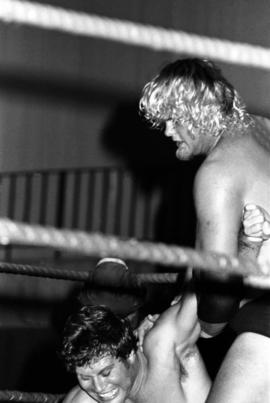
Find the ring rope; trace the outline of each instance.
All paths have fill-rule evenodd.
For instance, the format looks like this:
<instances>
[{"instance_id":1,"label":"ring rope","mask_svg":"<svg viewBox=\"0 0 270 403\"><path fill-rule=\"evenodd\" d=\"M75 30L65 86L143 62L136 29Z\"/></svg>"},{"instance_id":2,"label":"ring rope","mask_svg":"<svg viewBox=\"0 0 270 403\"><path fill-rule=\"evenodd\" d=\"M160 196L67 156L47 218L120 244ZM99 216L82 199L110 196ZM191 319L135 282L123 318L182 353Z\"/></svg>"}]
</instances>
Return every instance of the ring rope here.
<instances>
[{"instance_id":1,"label":"ring rope","mask_svg":"<svg viewBox=\"0 0 270 403\"><path fill-rule=\"evenodd\" d=\"M57 7L24 1L18 0L1 0L0 15L0 20L9 23L18 23L50 30L56 30L68 33L116 41L127 44L141 46L155 50L196 55L213 59L228 63L250 66L270 70L270 49L260 46L251 45L246 43L234 42L187 33L183 31L178 31L150 25L145 25L125 20L114 19L92 15L82 12L77 12Z\"/></svg>"},{"instance_id":2,"label":"ring rope","mask_svg":"<svg viewBox=\"0 0 270 403\"><path fill-rule=\"evenodd\" d=\"M63 399L65 395L63 394L50 394L34 392L35 393L29 392L16 391L6 390L0 390L0 401L6 401L4 402L10 401L30 403L57 403Z\"/></svg>"},{"instance_id":3,"label":"ring rope","mask_svg":"<svg viewBox=\"0 0 270 403\"><path fill-rule=\"evenodd\" d=\"M124 240L114 236L97 233L88 234L82 231L73 231L66 229L58 229L49 226L33 225L17 222L3 217L0 221L0 244L4 245L13 244L48 247L102 258L108 256L120 257L124 259L176 267L191 266L194 268L211 272L222 273L225 277L233 273L244 276L244 281L250 285L255 283L256 287L270 288L270 268L265 266L261 266L254 260L243 257L238 258L228 256L224 254L209 252L200 252L189 248L185 248L173 245L167 245L162 243L140 242L134 239Z\"/></svg>"},{"instance_id":4,"label":"ring rope","mask_svg":"<svg viewBox=\"0 0 270 403\"><path fill-rule=\"evenodd\" d=\"M11 274L24 275L62 280L81 281L83 282L89 279L89 276L92 270L86 271L79 271L68 269L51 268L42 266L37 266L5 262L0 262L0 273ZM175 283L177 278L177 273L140 273L135 275L138 281L138 285L145 283Z\"/></svg>"}]
</instances>

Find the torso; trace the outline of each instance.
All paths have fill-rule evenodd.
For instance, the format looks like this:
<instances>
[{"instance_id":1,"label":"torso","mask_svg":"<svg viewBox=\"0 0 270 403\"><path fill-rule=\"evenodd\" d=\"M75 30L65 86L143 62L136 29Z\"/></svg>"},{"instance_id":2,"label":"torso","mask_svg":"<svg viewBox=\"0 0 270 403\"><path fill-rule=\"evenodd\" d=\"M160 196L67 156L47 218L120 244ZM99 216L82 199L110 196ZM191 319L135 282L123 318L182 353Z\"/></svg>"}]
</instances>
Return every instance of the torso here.
<instances>
[{"instance_id":1,"label":"torso","mask_svg":"<svg viewBox=\"0 0 270 403\"><path fill-rule=\"evenodd\" d=\"M269 121L259 118L254 118L254 124L247 129L245 133L225 133L214 148L206 158L197 173L194 188L194 196L197 219L197 228L196 247L201 251L223 253L229 256L237 257L242 254L249 259L256 259L258 250L240 242L242 237L242 220L244 205L249 204L256 204L270 212L270 129L267 125ZM227 323L234 311L238 308L239 298L253 298L259 296L251 290L244 288L244 294L241 286L237 297L229 294L217 296L213 294L208 298L209 293L205 293L200 301L201 312L204 312L204 322L221 323ZM266 241L260 251L260 255L266 254L270 256L270 242ZM259 295L264 291L259 290Z\"/></svg>"},{"instance_id":2,"label":"torso","mask_svg":"<svg viewBox=\"0 0 270 403\"><path fill-rule=\"evenodd\" d=\"M214 170L218 170L218 163L224 166L231 178L235 191L240 192L239 198L242 204L240 207L242 211L245 204L249 203L256 204L262 207L266 210L270 212L270 121L264 118L254 117L255 126L250 128L246 134L240 135L228 135L217 149L206 159L206 163L213 162ZM259 255L270 254L270 239L263 244Z\"/></svg>"}]
</instances>

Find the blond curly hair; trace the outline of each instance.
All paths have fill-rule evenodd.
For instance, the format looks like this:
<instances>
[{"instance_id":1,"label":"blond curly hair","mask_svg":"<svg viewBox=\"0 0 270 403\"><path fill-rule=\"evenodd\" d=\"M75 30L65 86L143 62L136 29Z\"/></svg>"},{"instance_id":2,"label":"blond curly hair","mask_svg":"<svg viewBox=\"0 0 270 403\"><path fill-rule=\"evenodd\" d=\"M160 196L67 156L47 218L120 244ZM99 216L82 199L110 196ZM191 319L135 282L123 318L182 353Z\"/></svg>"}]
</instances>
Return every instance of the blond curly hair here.
<instances>
[{"instance_id":1,"label":"blond curly hair","mask_svg":"<svg viewBox=\"0 0 270 403\"><path fill-rule=\"evenodd\" d=\"M238 93L233 87L222 75L220 71L211 61L194 58L187 58L178 60L165 66L160 73L144 86L139 104L139 108L140 112L154 127L158 127L169 120L185 126L191 134L202 133L210 133L216 136L221 133L228 132L233 133L234 129L241 130L246 130L252 123L252 119Z\"/></svg>"}]
</instances>

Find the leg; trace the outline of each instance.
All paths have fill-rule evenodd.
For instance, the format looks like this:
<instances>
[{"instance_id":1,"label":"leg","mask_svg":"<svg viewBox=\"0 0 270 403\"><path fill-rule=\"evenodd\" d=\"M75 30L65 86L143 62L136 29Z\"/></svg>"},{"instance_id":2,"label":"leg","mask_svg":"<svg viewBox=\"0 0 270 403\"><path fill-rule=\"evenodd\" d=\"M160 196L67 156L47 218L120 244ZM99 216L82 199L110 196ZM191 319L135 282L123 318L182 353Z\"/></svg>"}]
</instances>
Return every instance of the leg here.
<instances>
[{"instance_id":1,"label":"leg","mask_svg":"<svg viewBox=\"0 0 270 403\"><path fill-rule=\"evenodd\" d=\"M270 403L270 338L252 332L240 334L236 339L227 354L224 360L213 384L206 403Z\"/></svg>"}]
</instances>

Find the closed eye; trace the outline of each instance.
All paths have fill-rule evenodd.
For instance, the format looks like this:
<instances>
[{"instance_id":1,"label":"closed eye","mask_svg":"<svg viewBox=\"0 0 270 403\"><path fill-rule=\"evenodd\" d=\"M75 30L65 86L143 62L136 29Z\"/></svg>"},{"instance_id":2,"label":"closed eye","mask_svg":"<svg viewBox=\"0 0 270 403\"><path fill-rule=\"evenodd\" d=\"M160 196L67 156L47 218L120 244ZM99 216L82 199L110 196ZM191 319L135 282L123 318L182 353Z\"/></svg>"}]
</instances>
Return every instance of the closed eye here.
<instances>
[{"instance_id":1,"label":"closed eye","mask_svg":"<svg viewBox=\"0 0 270 403\"><path fill-rule=\"evenodd\" d=\"M83 381L89 381L90 379L90 377L88 376L79 376L79 378Z\"/></svg>"},{"instance_id":2,"label":"closed eye","mask_svg":"<svg viewBox=\"0 0 270 403\"><path fill-rule=\"evenodd\" d=\"M104 377L108 377L111 373L113 366L111 365L105 368L101 371L101 375Z\"/></svg>"}]
</instances>

